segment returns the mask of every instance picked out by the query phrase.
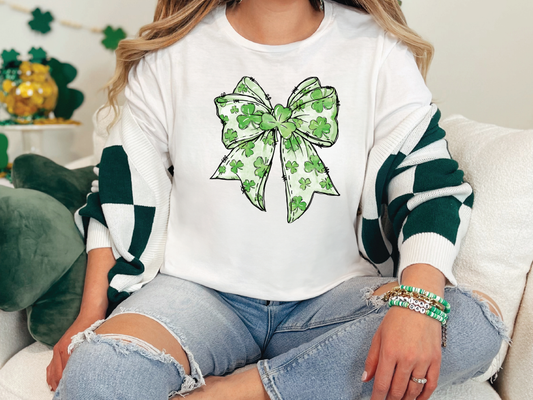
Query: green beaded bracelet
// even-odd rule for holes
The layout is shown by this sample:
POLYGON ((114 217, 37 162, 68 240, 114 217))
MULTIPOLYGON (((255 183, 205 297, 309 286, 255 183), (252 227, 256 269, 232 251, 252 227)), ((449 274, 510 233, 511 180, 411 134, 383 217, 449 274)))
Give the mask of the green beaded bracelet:
POLYGON ((401 285, 400 284, 400 288, 405 290, 409 292, 414 292, 426 296, 431 299, 433 299, 437 301, 445 307, 445 312, 446 314, 450 312, 451 308, 448 302, 439 296, 433 293, 426 291, 423 289, 409 286, 401 285))
MULTIPOLYGON (((445 325, 448 319, 448 316, 440 310, 434 307, 430 309, 426 309, 423 313, 426 315, 441 322, 442 325, 445 325)), ((390 307, 394 306, 398 306, 409 309, 413 311, 422 313, 422 312, 418 311, 411 307, 411 303, 401 300, 394 297, 389 300, 388 304, 390 307)))

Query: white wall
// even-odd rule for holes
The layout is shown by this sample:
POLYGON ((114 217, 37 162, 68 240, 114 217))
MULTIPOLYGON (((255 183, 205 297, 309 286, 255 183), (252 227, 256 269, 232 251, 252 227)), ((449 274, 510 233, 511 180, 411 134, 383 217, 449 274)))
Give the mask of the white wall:
POLYGON ((455 113, 460 113, 471 119, 516 128, 533 128, 533 0, 498 1, 494 0, 403 0, 403 8, 410 26, 436 47, 436 55, 428 77, 428 85, 432 91, 435 100, 445 116, 455 113))
MULTIPOLYGON (((0 50, 15 48, 21 54, 20 59, 28 59, 27 51, 34 47, 41 47, 47 51, 49 56, 77 67, 78 73, 76 79, 68 86, 82 91, 86 98, 81 107, 74 112, 73 119, 83 122, 74 135, 69 135, 59 131, 46 134, 43 146, 45 155, 60 163, 65 163, 84 156, 92 154, 92 129, 91 116, 98 107, 105 102, 104 92, 99 90, 113 74, 115 65, 115 53, 106 49, 100 42, 105 36, 86 31, 67 28, 57 21, 63 19, 89 26, 103 28, 109 24, 114 28, 121 27, 131 36, 135 35, 140 27, 152 21, 157 0, 48 0, 44 1, 32 0, 6 0, 7 3, 13 3, 30 8, 40 7, 43 12, 50 11, 56 20, 51 23, 52 30, 44 35, 31 30, 27 23, 33 16, 13 10, 5 4, 0 6, 0 50)), ((18 148, 16 137, 11 143, 18 148)), ((10 153, 10 162, 15 157, 10 153)), ((0 118, 6 118, 3 113, 0 118)))
MULTIPOLYGON (((517 128, 533 128, 533 0, 498 1, 490 0, 403 0, 403 8, 411 26, 435 45, 437 51, 428 79, 428 84, 444 116, 459 112, 471 119, 517 128)), ((92 153, 91 130, 91 116, 98 107, 105 102, 104 93, 97 90, 112 76, 115 63, 114 54, 99 43, 102 37, 84 30, 76 30, 62 26, 56 21, 52 23, 52 31, 45 35, 31 31, 27 25, 30 16, 10 9, 7 5, 0 5, 0 50, 15 48, 24 55, 32 46, 44 48, 52 56, 64 62, 69 62, 78 69, 78 77, 70 86, 84 92, 86 100, 73 116, 84 124, 72 138, 60 132, 48 135, 47 156, 59 162, 64 163, 92 153), (61 140, 62 146, 56 144, 61 140)), ((56 19, 66 19, 92 26, 104 27, 108 24, 123 27, 132 37, 143 24, 151 22, 157 0, 45 0, 6 0, 31 8, 38 6, 44 11, 50 10, 56 19)))

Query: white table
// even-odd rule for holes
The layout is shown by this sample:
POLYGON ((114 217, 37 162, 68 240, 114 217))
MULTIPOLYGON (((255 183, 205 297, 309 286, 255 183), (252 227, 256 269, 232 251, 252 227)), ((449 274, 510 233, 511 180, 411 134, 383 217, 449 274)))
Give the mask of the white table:
POLYGON ((33 153, 42 155, 43 143, 43 136, 45 131, 60 130, 70 130, 74 131, 78 126, 73 124, 60 124, 38 125, 33 125, 10 125, 0 126, 0 132, 8 133, 11 132, 19 132, 22 134, 23 148, 23 153, 33 153))
POLYGON ((0 178, 0 184, 1 186, 5 186, 13 188, 14 186, 5 178, 0 178))

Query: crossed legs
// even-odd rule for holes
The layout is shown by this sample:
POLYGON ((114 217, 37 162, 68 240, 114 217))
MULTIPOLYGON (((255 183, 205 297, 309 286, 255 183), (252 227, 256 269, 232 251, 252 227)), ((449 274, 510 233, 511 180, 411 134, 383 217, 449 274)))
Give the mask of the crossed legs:
MULTIPOLYGON (((65 376, 56 395, 56 399, 102 399, 167 398, 172 395, 186 393, 182 389, 193 390, 188 397, 192 400, 224 398, 269 399, 265 387, 270 381, 265 376, 265 370, 271 368, 279 372, 273 379, 282 391, 297 384, 294 374, 298 374, 298 366, 308 363, 303 373, 311 372, 310 376, 302 376, 306 386, 314 385, 313 367, 320 368, 320 358, 341 359, 348 351, 337 352, 335 341, 341 346, 345 343, 357 345, 357 337, 361 340, 360 346, 342 362, 332 364, 330 370, 332 381, 346 382, 340 375, 348 369, 355 386, 350 393, 367 393, 371 384, 363 385, 354 370, 360 366, 352 366, 351 356, 362 366, 373 333, 385 312, 384 307, 378 312, 361 301, 360 286, 351 288, 352 281, 332 290, 331 296, 338 296, 357 291, 347 303, 358 304, 349 312, 356 316, 340 313, 338 305, 331 305, 331 298, 315 310, 311 302, 301 310, 302 320, 297 323, 289 317, 291 304, 278 306, 286 308, 276 331, 266 341, 249 332, 260 322, 249 320, 242 312, 242 303, 231 309, 228 299, 190 282, 176 282, 173 277, 168 283, 159 277, 153 285, 148 285, 124 303, 125 310, 119 310, 93 333, 86 336, 90 338, 75 350, 65 372, 65 376), (258 361, 263 353, 272 359, 260 362, 261 367, 222 378, 215 375, 224 375, 243 365, 258 361), (321 312, 332 319, 318 324, 312 319, 321 312), (136 306, 151 301, 145 312, 137 313, 136 306), (174 328, 181 322, 195 325, 194 329, 174 328), (163 302, 170 309, 159 315, 163 302), (286 353, 287 342, 296 348, 286 353), (175 297, 175 304, 168 306, 168 299, 175 297), (91 388, 95 386, 103 387, 100 393, 91 388), (202 387, 204 377, 207 385, 202 387)), ((254 312, 268 310, 264 305, 252 302, 244 307, 257 306, 254 312)), ((396 283, 384 284, 373 295, 382 294, 396 283)), ((276 315, 269 312, 263 316, 275 321, 276 315)), ((336 398, 343 398, 344 393, 340 387, 336 398)), ((493 333, 491 345, 495 349, 497 344, 493 333)), ((271 327, 264 325, 264 338, 271 327)), ((475 373, 479 367, 474 366, 471 372, 475 373)))

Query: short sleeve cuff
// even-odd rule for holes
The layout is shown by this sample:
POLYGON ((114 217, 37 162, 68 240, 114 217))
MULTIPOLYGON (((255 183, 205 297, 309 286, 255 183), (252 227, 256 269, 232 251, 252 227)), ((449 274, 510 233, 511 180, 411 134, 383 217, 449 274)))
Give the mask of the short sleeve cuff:
POLYGON ((108 228, 95 219, 91 218, 89 225, 87 236, 86 252, 88 253, 91 250, 97 248, 103 248, 112 247, 112 240, 108 228))
POLYGON ((451 285, 456 286, 457 282, 453 274, 453 265, 457 255, 457 248, 448 240, 442 236, 435 233, 426 232, 414 235, 410 237, 402 243, 400 250, 400 263, 398 271, 398 276, 399 282, 401 285, 402 271, 410 265, 422 263, 431 265, 441 271, 451 285))

